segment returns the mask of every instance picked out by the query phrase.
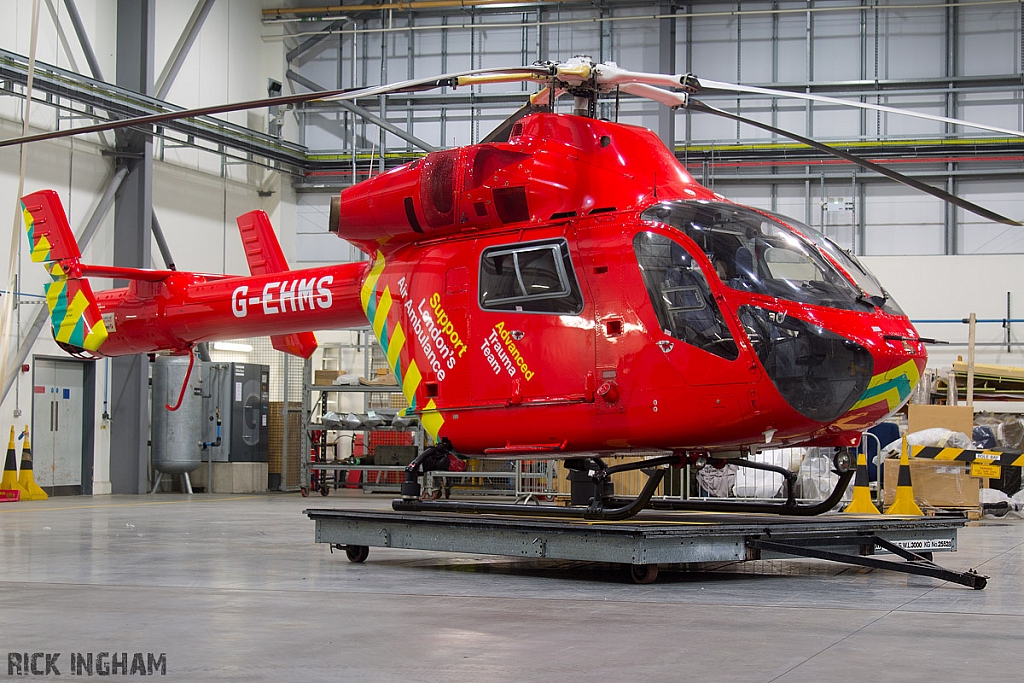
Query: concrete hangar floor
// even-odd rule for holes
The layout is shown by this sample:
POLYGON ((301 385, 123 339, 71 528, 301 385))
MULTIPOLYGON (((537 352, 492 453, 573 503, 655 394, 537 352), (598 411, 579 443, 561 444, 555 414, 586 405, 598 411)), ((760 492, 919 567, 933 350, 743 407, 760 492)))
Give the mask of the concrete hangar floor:
POLYGON ((1012 520, 975 521, 959 531, 958 552, 936 555, 937 562, 961 569, 973 567, 991 578, 983 591, 932 579, 811 560, 775 560, 708 566, 696 571, 662 571, 657 584, 634 585, 619 566, 378 548, 360 565, 314 541, 313 524, 302 512, 309 507, 388 509, 388 496, 338 493, 327 499, 303 499, 296 494, 64 498, 0 505, 1 679, 46 672, 48 662, 63 676, 91 674, 134 677, 133 664, 174 681, 658 681, 857 682, 878 677, 886 681, 1020 680, 1019 634, 1024 632, 1024 522, 1012 520))

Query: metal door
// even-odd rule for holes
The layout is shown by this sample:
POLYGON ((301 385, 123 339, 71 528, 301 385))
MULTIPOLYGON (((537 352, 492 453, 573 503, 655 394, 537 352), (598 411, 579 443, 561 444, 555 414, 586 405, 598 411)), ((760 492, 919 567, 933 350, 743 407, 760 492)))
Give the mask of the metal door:
POLYGON ((83 430, 85 399, 84 365, 78 362, 36 358, 34 362, 32 431, 30 435, 32 440, 34 475, 38 484, 50 493, 62 494, 81 493, 83 481, 83 430))

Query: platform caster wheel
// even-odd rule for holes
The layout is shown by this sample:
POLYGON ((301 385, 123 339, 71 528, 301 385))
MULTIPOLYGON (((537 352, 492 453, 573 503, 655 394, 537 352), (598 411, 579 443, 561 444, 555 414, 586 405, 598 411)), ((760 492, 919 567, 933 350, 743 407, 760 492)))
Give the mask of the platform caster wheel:
POLYGON ((654 583, 657 579, 659 574, 658 565, 654 564, 633 564, 630 568, 630 576, 633 582, 640 585, 654 583))
POLYGON ((432 491, 429 497, 432 500, 437 500, 441 498, 443 492, 441 488, 437 488, 432 491))
POLYGON ((302 487, 301 486, 300 491, 301 496, 305 498, 309 496, 309 489, 306 487, 302 487))
POLYGON ((369 552, 369 546, 353 545, 347 545, 345 548, 345 552, 348 560, 354 563, 362 563, 368 558, 369 552))
POLYGON ((320 494, 324 497, 328 496, 330 492, 330 488, 327 486, 321 486, 320 489, 320 494))

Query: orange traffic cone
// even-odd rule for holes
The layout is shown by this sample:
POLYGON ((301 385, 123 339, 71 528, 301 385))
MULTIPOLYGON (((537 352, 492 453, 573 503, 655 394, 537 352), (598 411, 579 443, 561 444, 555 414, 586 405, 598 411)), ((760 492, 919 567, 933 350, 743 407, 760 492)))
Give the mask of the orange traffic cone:
POLYGON ((886 510, 886 514, 897 515, 909 515, 924 516, 922 510, 916 503, 913 494, 906 436, 902 439, 900 460, 895 498, 893 504, 886 510))
POLYGON ((15 456, 15 443, 14 428, 12 425, 10 436, 9 444, 2 478, 0 478, 0 489, 5 490, 13 490, 18 491, 22 500, 27 498, 28 492, 19 484, 17 468, 15 456))
POLYGON ((32 454, 29 438, 28 426, 26 425, 23 433, 24 439, 19 478, 18 482, 27 493, 23 494, 23 498, 29 500, 44 500, 48 499, 48 495, 36 482, 34 478, 32 454))
POLYGON ((863 452, 858 452, 852 502, 844 509, 844 513, 869 514, 881 514, 871 499, 867 461, 867 455, 863 452))

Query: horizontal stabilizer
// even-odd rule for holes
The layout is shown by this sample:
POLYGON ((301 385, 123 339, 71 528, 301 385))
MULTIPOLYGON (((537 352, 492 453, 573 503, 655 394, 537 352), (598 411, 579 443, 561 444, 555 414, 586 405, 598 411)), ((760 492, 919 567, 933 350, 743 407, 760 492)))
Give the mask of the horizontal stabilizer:
POLYGON ((313 332, 301 332, 284 335, 275 335, 270 337, 273 348, 279 351, 297 356, 306 359, 310 357, 316 349, 318 345, 316 338, 313 332))
POLYGON ((52 190, 43 190, 22 197, 22 210, 33 261, 44 263, 52 281, 46 284, 45 293, 54 338, 58 343, 75 351, 96 351, 106 341, 108 334, 90 284, 82 275, 80 265, 80 251, 58 196, 52 190))
POLYGON ((80 264, 79 268, 80 274, 84 276, 103 277, 119 279, 153 282, 159 282, 174 274, 177 271, 124 267, 80 264))

